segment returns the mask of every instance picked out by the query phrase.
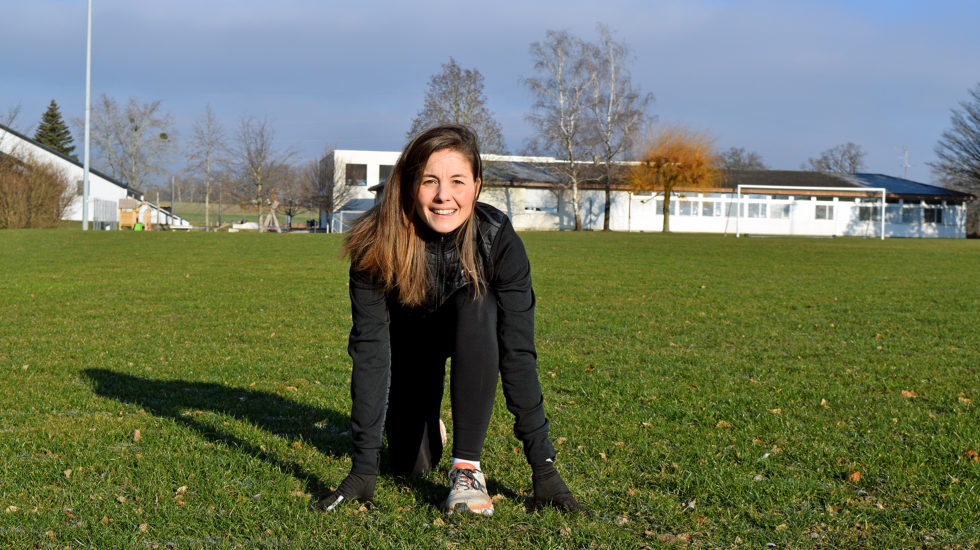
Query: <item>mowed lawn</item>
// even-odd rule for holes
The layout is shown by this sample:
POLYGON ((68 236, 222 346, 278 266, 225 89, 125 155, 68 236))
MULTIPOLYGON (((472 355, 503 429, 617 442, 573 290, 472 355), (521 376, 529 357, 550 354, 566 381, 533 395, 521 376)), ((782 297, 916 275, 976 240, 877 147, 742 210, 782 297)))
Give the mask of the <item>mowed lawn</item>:
POLYGON ((338 235, 53 231, 0 231, 0 548, 426 547, 707 548, 976 547, 980 534, 980 242, 960 240, 773 239, 661 234, 524 233, 536 287, 539 370, 562 473, 592 514, 572 517, 550 510, 529 514, 530 473, 511 431, 512 420, 499 394, 483 459, 496 512, 492 518, 442 515, 448 451, 438 472, 419 478, 380 477, 373 510, 350 507, 331 514, 309 512, 307 506, 339 483, 350 467, 347 269, 338 235))

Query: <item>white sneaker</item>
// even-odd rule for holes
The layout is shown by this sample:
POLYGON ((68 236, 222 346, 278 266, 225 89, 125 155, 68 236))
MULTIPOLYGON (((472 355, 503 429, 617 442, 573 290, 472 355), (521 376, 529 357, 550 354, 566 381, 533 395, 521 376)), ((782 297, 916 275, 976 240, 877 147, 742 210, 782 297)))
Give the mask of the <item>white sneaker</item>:
POLYGON ((457 512, 469 512, 477 514, 492 516, 493 512, 493 504, 488 494, 485 483, 485 477, 482 471, 478 470, 472 465, 461 461, 449 470, 450 492, 446 502, 446 511, 448 515, 457 512))

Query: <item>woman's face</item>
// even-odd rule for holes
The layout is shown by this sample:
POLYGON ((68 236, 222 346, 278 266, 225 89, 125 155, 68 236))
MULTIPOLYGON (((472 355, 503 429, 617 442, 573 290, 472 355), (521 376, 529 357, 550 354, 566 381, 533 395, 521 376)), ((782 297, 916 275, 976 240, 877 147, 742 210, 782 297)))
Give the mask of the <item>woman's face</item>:
POLYGON ((461 226, 472 214, 481 183, 480 179, 474 179, 473 168, 467 158, 461 153, 451 150, 439 150, 430 155, 422 172, 416 199, 416 207, 423 221, 433 230, 439 233, 449 233, 461 226))

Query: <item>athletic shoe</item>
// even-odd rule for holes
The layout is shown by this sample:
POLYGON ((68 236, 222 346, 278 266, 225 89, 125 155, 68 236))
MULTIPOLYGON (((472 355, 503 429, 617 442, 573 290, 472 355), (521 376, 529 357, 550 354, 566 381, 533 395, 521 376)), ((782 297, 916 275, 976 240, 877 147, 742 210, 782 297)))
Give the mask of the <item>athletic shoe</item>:
POLYGON ((493 512, 493 505, 486 488, 484 475, 482 471, 478 470, 472 465, 464 462, 460 462, 450 469, 449 475, 450 485, 450 492, 446 502, 446 510, 447 514, 468 512, 491 516, 493 512))

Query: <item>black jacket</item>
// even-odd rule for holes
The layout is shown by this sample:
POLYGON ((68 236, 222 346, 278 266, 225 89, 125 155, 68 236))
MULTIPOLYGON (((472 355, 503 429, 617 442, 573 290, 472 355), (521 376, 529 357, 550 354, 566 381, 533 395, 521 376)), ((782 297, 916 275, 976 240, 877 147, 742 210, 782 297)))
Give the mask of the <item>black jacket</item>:
MULTIPOLYGON (((353 362, 351 389, 352 404, 351 421, 353 442, 355 448, 352 471, 367 474, 377 474, 391 365, 390 331, 393 312, 423 315, 439 308, 453 293, 466 286, 452 236, 431 235, 427 239, 427 252, 431 275, 427 304, 413 312, 405 312, 396 295, 386 295, 369 274, 357 270, 352 266, 350 273, 350 293, 353 323, 349 338, 348 350, 353 362)), ((477 237, 487 286, 494 291, 497 301, 497 333, 501 364, 512 368, 537 370, 533 323, 535 299, 531 284, 530 267, 523 244, 506 215, 497 208, 478 202, 474 214, 477 218, 477 237)))

